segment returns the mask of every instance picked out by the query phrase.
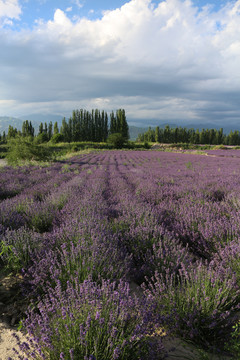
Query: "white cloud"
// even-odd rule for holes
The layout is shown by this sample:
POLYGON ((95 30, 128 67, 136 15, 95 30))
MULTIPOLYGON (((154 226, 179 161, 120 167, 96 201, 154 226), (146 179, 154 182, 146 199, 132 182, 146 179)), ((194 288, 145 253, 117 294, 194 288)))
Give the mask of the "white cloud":
POLYGON ((81 2, 78 0, 72 0, 72 1, 78 8, 82 8, 84 6, 83 2, 81 2))
POLYGON ((68 7, 67 9, 66 7, 66 12, 71 12, 72 11, 72 7, 68 7))
POLYGON ((222 7, 218 12, 213 12, 208 6, 201 10, 194 5, 194 1, 186 0, 164 0, 154 7, 150 0, 132 0, 114 11, 106 11, 101 18, 93 21, 86 18, 76 18, 73 22, 67 15, 68 11, 56 10, 52 20, 39 22, 33 31, 10 34, 1 38, 3 56, 0 60, 0 98, 9 99, 15 98, 18 104, 15 109, 23 109, 24 105, 46 109, 70 109, 98 104, 109 110, 120 107, 125 107, 130 117, 142 119, 148 117, 152 119, 200 121, 208 120, 227 121, 240 117, 239 93, 240 89, 240 0, 222 7))
POLYGON ((0 0, 0 19, 3 18, 15 19, 19 19, 19 15, 21 14, 21 8, 18 2, 18 0, 0 0))

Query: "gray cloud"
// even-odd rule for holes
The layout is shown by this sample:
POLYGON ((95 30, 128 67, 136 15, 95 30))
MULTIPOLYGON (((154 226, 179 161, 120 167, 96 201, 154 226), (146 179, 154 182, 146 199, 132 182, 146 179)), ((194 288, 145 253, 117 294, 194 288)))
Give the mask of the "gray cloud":
POLYGON ((219 123, 240 118, 240 105, 239 101, 240 85, 240 27, 240 0, 227 5, 216 13, 197 9, 192 1, 167 0, 154 7, 149 0, 131 0, 118 10, 106 12, 102 18, 94 21, 83 19, 72 22, 62 10, 56 10, 52 21, 38 23, 32 31, 15 32, 4 29, 0 31, 1 54, 0 63, 0 103, 3 115, 21 116, 25 113, 45 112, 69 114, 73 108, 80 107, 90 108, 95 106, 109 110, 124 107, 127 111, 129 121, 136 118, 146 126, 149 118, 153 122, 161 120, 173 121, 184 120, 190 122, 215 121, 219 123))

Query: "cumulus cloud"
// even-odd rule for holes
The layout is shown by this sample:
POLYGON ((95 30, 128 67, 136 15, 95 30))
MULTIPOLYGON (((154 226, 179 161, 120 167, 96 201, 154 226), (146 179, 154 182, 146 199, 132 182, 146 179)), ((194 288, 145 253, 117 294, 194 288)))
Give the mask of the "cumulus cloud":
POLYGON ((91 20, 86 18, 70 19, 64 11, 57 9, 50 21, 38 23, 32 31, 16 33, 0 33, 3 55, 0 60, 0 99, 16 101, 16 111, 22 111, 27 106, 53 112, 54 107, 66 112, 76 107, 87 107, 98 103, 107 110, 125 106, 130 119, 149 119, 149 124, 155 124, 158 120, 199 122, 212 120, 222 122, 240 118, 239 92, 240 88, 240 0, 227 4, 215 13, 208 7, 200 9, 194 5, 194 1, 186 0, 165 0, 156 5, 149 0, 132 0, 114 11, 105 11, 101 19, 91 20))
POLYGON ((5 24, 10 25, 12 24, 11 20, 8 19, 19 19, 19 17, 21 13, 21 8, 18 2, 18 0, 0 0, 0 26, 5 24))

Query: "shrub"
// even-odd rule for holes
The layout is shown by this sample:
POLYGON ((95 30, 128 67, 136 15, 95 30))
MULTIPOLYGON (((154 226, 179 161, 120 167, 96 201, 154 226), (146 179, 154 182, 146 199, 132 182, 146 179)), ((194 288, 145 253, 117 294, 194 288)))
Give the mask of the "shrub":
POLYGON ((47 133, 44 132, 39 134, 38 135, 34 140, 36 144, 40 144, 48 142, 49 140, 47 133))
POLYGON ((113 146, 113 147, 118 149, 123 147, 125 140, 122 134, 120 133, 114 133, 110 135, 109 134, 107 141, 107 143, 113 146))
POLYGON ((217 348, 223 346, 222 341, 223 338, 228 339, 234 319, 233 315, 238 311, 240 292, 236 287, 236 282, 234 278, 228 280, 220 269, 208 269, 201 263, 190 266, 188 270, 184 270, 184 265, 180 271, 180 275, 176 275, 169 273, 168 276, 157 273, 148 283, 149 289, 144 284, 145 294, 152 294, 155 298, 156 303, 160 306, 161 312, 163 306, 165 314, 171 317, 172 321, 172 329, 177 335, 202 346, 206 349, 210 349, 216 346, 217 348))
POLYGON ((63 134, 57 133, 59 134, 54 134, 51 139, 51 141, 53 144, 60 143, 64 141, 64 137, 63 134))
POLYGON ((50 231, 52 228, 54 220, 56 221, 57 217, 59 214, 58 210, 56 206, 46 201, 36 201, 33 203, 26 209, 25 216, 27 220, 27 226, 37 232, 42 233, 50 231))
POLYGON ((157 358, 151 350, 150 337, 146 337, 153 332, 152 318, 153 310, 145 299, 139 300, 129 294, 129 285, 122 282, 118 285, 103 280, 101 286, 88 280, 81 284, 76 282, 75 286, 68 285, 66 291, 62 290, 60 282, 56 288, 50 292, 46 298, 37 305, 38 311, 29 309, 25 326, 31 338, 29 344, 23 343, 19 346, 27 355, 34 354, 34 358, 57 360, 61 359, 70 360, 85 359, 112 360, 116 359, 127 360, 157 358))
MULTIPOLYGON (((78 238, 77 245, 72 242, 61 244, 59 248, 48 249, 42 253, 36 254, 33 265, 28 272, 28 278, 31 279, 32 291, 36 291, 40 294, 46 293, 48 287, 54 288, 60 279, 62 288, 66 290, 67 283, 71 282, 73 284, 77 277, 79 283, 84 282, 90 275, 92 280, 99 283, 103 279, 118 280, 125 279, 130 270, 130 257, 117 248, 114 237, 109 237, 108 241, 105 236, 104 242, 101 241, 102 237, 100 232, 99 240, 93 240, 86 237, 78 238), (52 265, 49 267, 49 262, 52 265)), ((59 242, 61 241, 55 235, 55 239, 59 242)))
POLYGON ((146 149, 150 149, 151 148, 150 144, 146 141, 144 143, 144 148, 146 149))
POLYGON ((9 149, 7 155, 7 160, 10 165, 16 165, 21 161, 46 161, 50 160, 50 155, 49 150, 41 146, 34 144, 30 139, 26 138, 18 137, 19 138, 12 139, 10 140, 9 145, 9 149))
POLYGON ((217 145, 213 146, 213 148, 211 149, 216 150, 221 150, 219 149, 223 150, 227 150, 227 147, 221 144, 222 145, 217 145))
POLYGON ((10 271, 19 272, 22 268, 26 269, 29 265, 34 251, 41 246, 41 240, 40 235, 24 227, 22 227, 16 231, 12 230, 7 230, 0 245, 0 257, 6 269, 10 271))
POLYGON ((226 350, 230 351, 232 355, 236 356, 236 360, 240 358, 240 320, 238 320, 238 322, 234 325, 232 329, 231 338, 229 342, 225 345, 226 350))

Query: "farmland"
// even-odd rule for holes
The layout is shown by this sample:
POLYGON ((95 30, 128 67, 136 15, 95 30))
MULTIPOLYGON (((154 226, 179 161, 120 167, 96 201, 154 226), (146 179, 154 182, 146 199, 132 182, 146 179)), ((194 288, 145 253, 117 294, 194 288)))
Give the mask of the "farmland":
POLYGON ((0 198, 1 272, 21 275, 22 298, 27 300, 29 305, 26 315, 22 314, 24 327, 29 335, 28 343, 20 342, 20 348, 28 359, 103 360, 119 359, 126 360, 163 358, 165 353, 163 337, 174 335, 198 348, 221 355, 237 357, 240 353, 238 324, 240 301, 240 153, 236 150, 208 150, 208 156, 156 151, 105 151, 86 153, 48 166, 10 167, 0 168, 0 198), (138 296, 130 290, 129 283, 138 286, 138 296))

